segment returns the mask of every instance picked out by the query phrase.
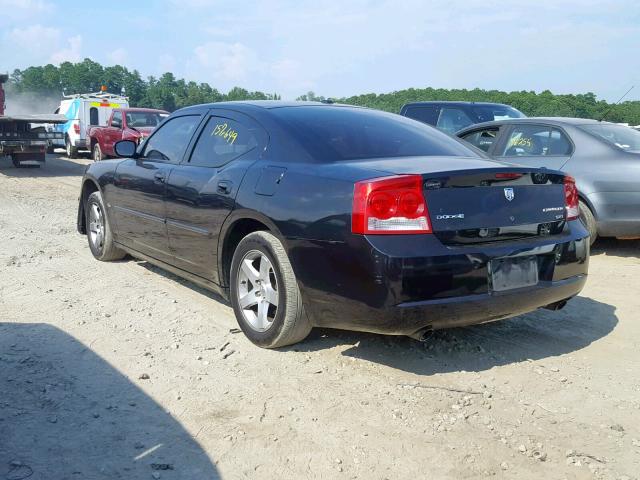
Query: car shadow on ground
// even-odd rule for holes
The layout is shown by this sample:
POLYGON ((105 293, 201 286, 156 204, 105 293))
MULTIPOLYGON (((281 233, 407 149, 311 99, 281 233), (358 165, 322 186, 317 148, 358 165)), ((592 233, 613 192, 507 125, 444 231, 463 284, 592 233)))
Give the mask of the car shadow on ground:
POLYGON ((613 238, 598 238, 591 248, 591 255, 602 255, 624 257, 633 257, 640 258, 640 239, 636 240, 620 240, 613 238))
POLYGON ((15 480, 30 478, 43 479, 149 479, 154 478, 187 479, 219 479, 220 475, 209 457, 194 438, 166 411, 142 390, 89 348, 64 332, 50 325, 38 323, 26 324, 0 323, 0 477, 15 480))
POLYGON ((87 160, 83 159, 71 160, 56 154, 46 155, 46 160, 45 164, 38 168, 16 168, 9 157, 0 156, 0 174, 10 177, 66 177, 75 176, 80 177, 83 175, 87 165, 87 160))
POLYGON ((541 310, 507 320, 469 327, 437 331, 427 342, 421 343, 407 337, 398 337, 325 329, 317 329, 302 343, 288 348, 297 351, 317 351, 347 345, 352 345, 341 353, 345 356, 365 360, 420 375, 462 371, 481 372, 495 367, 530 360, 551 359, 556 356, 576 352, 608 335, 618 323, 614 306, 583 297, 576 297, 569 302, 565 309, 556 312, 541 310))

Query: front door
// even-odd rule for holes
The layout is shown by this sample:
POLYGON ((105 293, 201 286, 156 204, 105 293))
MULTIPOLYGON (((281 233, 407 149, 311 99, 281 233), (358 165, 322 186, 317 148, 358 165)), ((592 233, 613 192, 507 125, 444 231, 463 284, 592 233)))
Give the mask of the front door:
POLYGON ((107 202, 115 220, 117 228, 117 241, 152 257, 167 261, 170 255, 167 236, 165 203, 166 183, 173 168, 179 163, 200 120, 199 115, 176 117, 169 120, 149 138, 138 158, 125 160, 118 165, 113 182, 113 188, 107 191, 107 202))
POLYGON ((168 179, 166 209, 168 234, 174 265, 219 284, 217 262, 219 233, 223 223, 234 207, 235 198, 246 171, 260 156, 267 143, 267 136, 263 129, 249 117, 235 112, 213 109, 202 127, 183 162, 172 170, 168 179))

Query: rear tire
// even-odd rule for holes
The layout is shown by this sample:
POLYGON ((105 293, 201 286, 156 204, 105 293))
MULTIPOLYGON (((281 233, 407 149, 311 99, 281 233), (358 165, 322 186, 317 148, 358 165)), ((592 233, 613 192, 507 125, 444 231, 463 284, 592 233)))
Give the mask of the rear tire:
POLYGON ((66 154, 68 158, 73 159, 77 158, 78 156, 78 148, 73 146, 71 143, 69 138, 67 137, 65 142, 66 154))
POLYGON ((306 338, 311 330, 311 325, 305 314, 301 296, 296 278, 282 243, 271 233, 264 231, 258 231, 248 235, 241 240, 234 253, 231 267, 230 282, 230 296, 233 309, 240 327, 252 343, 263 348, 276 348, 297 343, 306 338))
POLYGON ((95 162, 102 161, 104 158, 100 147, 98 143, 97 142, 94 146, 93 151, 93 159, 95 162))
POLYGON ((590 209, 583 201, 579 201, 580 219, 585 227, 588 231, 590 235, 590 244, 592 245, 598 237, 597 230, 597 224, 594 215, 590 209))
POLYGON ((93 255, 97 260, 104 261, 111 261, 123 259, 126 253, 114 244, 111 227, 107 216, 102 197, 100 192, 96 191, 88 197, 85 207, 86 231, 90 249, 93 255))

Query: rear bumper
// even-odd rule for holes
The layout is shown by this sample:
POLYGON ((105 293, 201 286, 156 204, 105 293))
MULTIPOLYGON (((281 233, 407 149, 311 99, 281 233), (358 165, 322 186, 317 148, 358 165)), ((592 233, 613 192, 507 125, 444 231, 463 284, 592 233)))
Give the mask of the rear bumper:
POLYGON ((587 279, 589 251, 588 235, 580 221, 570 222, 562 235, 527 241, 500 242, 471 246, 445 246, 433 235, 425 235, 353 237, 343 244, 293 240, 289 242, 289 256, 299 281, 306 311, 314 325, 391 334, 412 334, 424 328, 436 329, 481 323, 503 319, 571 298, 580 292, 587 279), (514 256, 534 256, 538 258, 539 283, 535 286, 497 293, 490 290, 488 264, 492 259, 514 256))

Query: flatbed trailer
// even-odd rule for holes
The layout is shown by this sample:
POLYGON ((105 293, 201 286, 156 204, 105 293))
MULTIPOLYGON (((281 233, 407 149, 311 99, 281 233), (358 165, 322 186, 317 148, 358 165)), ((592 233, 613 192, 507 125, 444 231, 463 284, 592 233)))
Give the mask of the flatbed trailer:
POLYGON ((5 115, 5 97, 3 85, 8 79, 8 75, 0 73, 0 156, 10 156, 15 167, 34 166, 38 167, 45 162, 47 147, 56 139, 63 138, 63 134, 59 132, 47 132, 44 124, 59 124, 64 123, 68 120, 62 115, 45 114, 41 115, 5 115))

